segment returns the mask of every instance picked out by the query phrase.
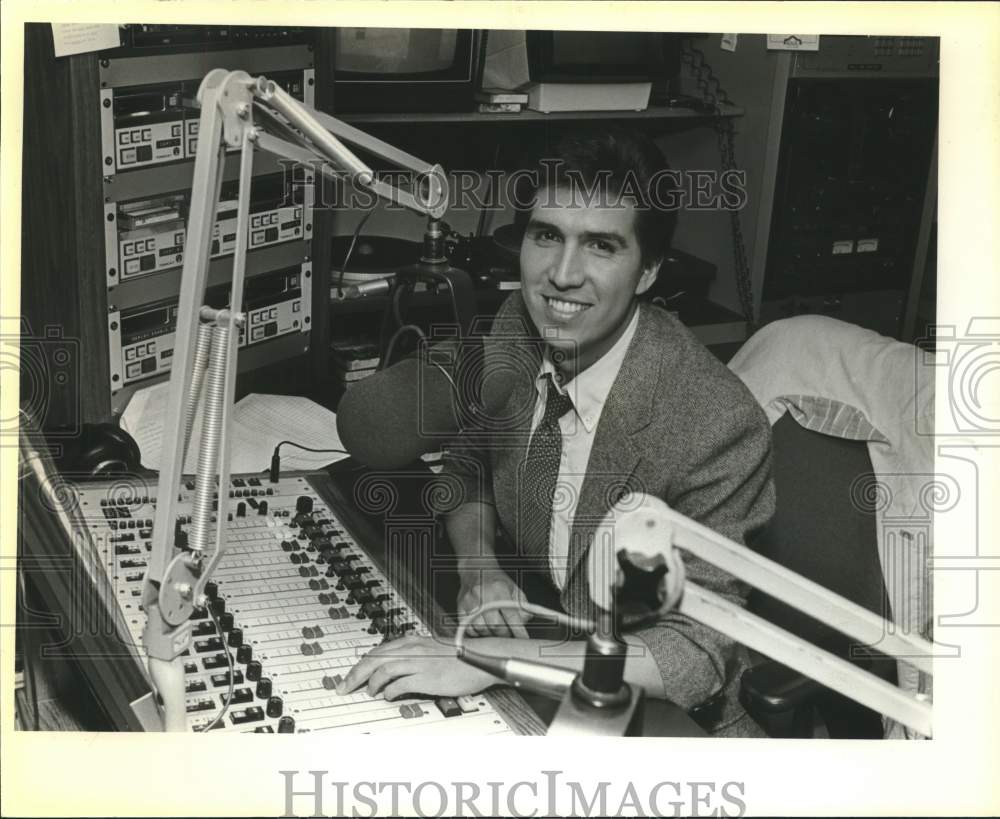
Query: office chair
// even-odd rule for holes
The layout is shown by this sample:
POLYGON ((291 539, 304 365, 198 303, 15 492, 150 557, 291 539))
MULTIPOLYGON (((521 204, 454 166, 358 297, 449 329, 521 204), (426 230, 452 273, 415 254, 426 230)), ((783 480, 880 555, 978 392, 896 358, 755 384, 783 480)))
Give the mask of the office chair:
MULTIPOLYGON (((763 555, 816 582, 883 617, 890 618, 890 609, 878 554, 874 504, 863 486, 875 480, 866 442, 837 438, 803 428, 788 412, 773 425, 773 471, 776 493, 776 513, 753 547, 763 555)), ((740 702, 769 735, 780 737, 812 737, 820 720, 831 738, 883 738, 881 715, 759 654, 741 680, 740 702)), ((873 649, 852 644, 853 640, 765 594, 753 590, 747 608, 795 634, 896 684, 896 662, 873 649)))

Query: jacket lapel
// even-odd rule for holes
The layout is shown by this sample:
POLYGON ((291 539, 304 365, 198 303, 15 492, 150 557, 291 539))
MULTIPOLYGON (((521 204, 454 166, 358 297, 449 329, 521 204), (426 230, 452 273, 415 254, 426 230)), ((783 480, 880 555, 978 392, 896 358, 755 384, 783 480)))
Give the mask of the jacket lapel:
POLYGON ((652 404, 660 374, 659 369, 662 356, 656 353, 653 329, 645 305, 640 305, 640 316, 635 335, 602 410, 576 509, 570 540, 565 592, 575 600, 563 602, 577 610, 583 609, 588 591, 585 576, 576 577, 595 535, 595 531, 612 506, 628 491, 643 491, 641 462, 643 454, 635 435, 650 424, 653 410, 652 404))
MULTIPOLYGON (((505 336, 498 340, 487 350, 487 367, 494 367, 501 371, 515 373, 519 376, 511 379, 509 391, 504 399, 495 403, 498 408, 494 421, 499 432, 493 438, 493 468, 494 494, 501 520, 510 521, 514 528, 509 534, 520 555, 527 556, 523 551, 525 545, 517 535, 522 503, 521 490, 523 466, 530 438, 531 425, 537 394, 534 377, 541 365, 541 354, 539 343, 523 328, 528 325, 518 326, 516 316, 509 318, 505 336)), ((519 297, 512 304, 523 310, 519 297)), ((542 559, 546 555, 531 555, 542 559)), ((523 313, 525 323, 528 316, 523 313)))

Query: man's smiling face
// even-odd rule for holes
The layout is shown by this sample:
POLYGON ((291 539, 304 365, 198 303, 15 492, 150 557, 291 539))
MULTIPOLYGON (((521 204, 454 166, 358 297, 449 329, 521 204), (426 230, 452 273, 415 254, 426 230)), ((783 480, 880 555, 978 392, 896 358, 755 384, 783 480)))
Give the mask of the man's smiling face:
POLYGON ((520 252, 522 293, 530 316, 540 334, 554 350, 561 351, 568 358, 562 368, 571 376, 584 370, 610 349, 625 330, 634 310, 635 296, 646 291, 655 281, 658 262, 644 267, 636 230, 636 209, 631 203, 608 207, 583 204, 580 190, 561 188, 557 192, 541 190, 528 222, 520 252))

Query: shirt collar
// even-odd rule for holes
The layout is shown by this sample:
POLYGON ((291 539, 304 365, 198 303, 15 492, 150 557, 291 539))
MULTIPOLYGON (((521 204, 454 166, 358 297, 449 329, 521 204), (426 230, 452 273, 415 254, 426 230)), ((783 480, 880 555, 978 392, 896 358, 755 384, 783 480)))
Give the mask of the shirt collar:
MULTIPOLYGON (((557 388, 563 393, 568 395, 578 416, 588 433, 592 433, 599 419, 607 397, 620 369, 638 324, 640 310, 636 309, 626 329, 612 347, 603 356, 565 385, 557 388)), ((546 396, 548 375, 555 376, 556 371, 546 346, 539 373, 536 379, 536 389, 540 396, 546 396)))

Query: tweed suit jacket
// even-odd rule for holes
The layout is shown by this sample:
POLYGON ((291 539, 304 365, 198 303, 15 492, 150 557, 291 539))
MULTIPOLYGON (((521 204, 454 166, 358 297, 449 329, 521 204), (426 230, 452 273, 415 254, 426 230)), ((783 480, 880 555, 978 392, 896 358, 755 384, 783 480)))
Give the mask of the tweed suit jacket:
MULTIPOLYGON (((774 511, 770 427, 762 411, 745 386, 676 319, 661 308, 642 303, 636 331, 603 407, 578 499, 570 540, 567 581, 560 597, 564 609, 573 615, 593 615, 584 560, 599 523, 625 491, 641 491, 663 499, 671 508, 741 543, 769 520, 774 511)), ((524 499, 519 491, 536 395, 534 380, 540 367, 542 350, 519 292, 505 301, 485 342, 483 365, 489 429, 469 435, 445 456, 445 471, 461 480, 463 499, 495 505, 499 525, 509 540, 517 544, 524 499), (514 378, 490 378, 501 371, 514 378)), ((719 633, 673 611, 649 627, 636 631, 657 663, 668 699, 687 709, 713 701, 710 732, 720 735, 760 735, 736 700, 739 677, 747 663, 746 650, 719 633)), ((684 554, 687 579, 741 605, 745 603, 748 587, 705 561, 684 554)), ((527 561, 547 566, 546 555, 522 554, 527 561)))

